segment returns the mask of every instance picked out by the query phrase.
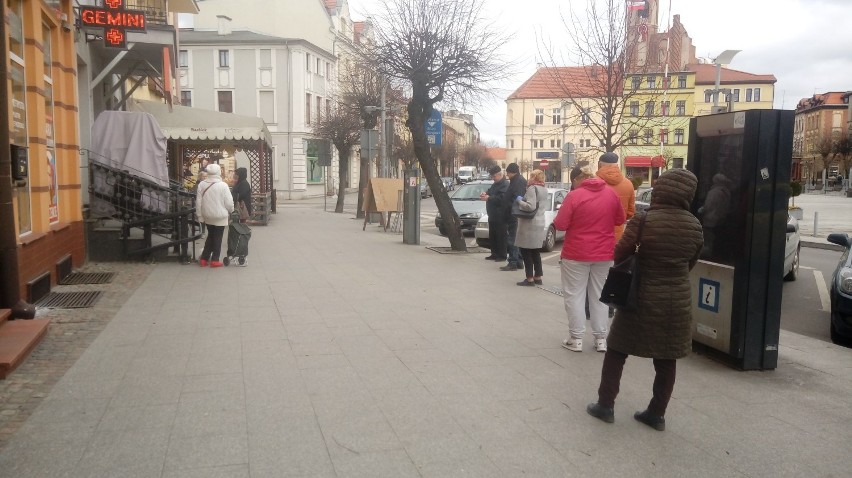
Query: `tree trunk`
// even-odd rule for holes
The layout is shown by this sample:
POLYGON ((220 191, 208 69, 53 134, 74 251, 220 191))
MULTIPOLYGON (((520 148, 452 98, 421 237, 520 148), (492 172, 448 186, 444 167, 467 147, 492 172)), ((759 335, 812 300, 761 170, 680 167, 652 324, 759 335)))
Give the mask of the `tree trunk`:
POLYGON ((342 213, 344 208, 345 194, 345 190, 348 183, 348 171, 350 150, 342 152, 339 150, 338 190, 337 192, 338 196, 335 208, 335 213, 342 213))
POLYGON ((436 161, 432 158, 429 145, 425 131, 425 122, 431 111, 432 104, 429 100, 424 87, 423 89, 414 84, 413 97, 408 107, 409 117, 407 123, 408 127, 411 132, 415 155, 419 162, 431 190, 439 212, 442 218, 444 229, 447 233, 452 250, 457 251, 467 251, 467 246, 461 231, 459 218, 452 205, 438 173, 436 161))

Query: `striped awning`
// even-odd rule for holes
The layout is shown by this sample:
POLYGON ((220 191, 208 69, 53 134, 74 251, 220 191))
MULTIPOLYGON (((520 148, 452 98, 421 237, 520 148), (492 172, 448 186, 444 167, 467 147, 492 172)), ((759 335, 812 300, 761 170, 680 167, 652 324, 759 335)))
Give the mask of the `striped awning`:
POLYGON ((625 157, 624 163, 626 167, 661 167, 664 165, 664 161, 663 157, 658 155, 659 156, 629 156, 625 157))

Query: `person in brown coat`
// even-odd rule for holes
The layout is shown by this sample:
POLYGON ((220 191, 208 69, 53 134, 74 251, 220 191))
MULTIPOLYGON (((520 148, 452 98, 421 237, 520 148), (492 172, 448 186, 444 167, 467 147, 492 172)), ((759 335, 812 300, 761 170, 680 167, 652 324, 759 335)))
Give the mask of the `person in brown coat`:
POLYGON ((665 429, 664 415, 674 387, 676 372, 676 360, 686 356, 691 350, 692 332, 690 271, 697 262, 703 243, 702 227, 699 221, 689 210, 697 185, 697 178, 688 170, 676 169, 662 174, 656 182, 649 210, 631 219, 615 250, 615 264, 625 260, 635 249, 640 221, 645 216, 637 267, 640 280, 639 285, 638 304, 635 310, 616 310, 608 339, 608 349, 604 358, 597 402, 587 406, 587 413, 608 423, 614 422, 614 403, 618 393, 624 363, 628 355, 653 359, 656 375, 653 386, 653 396, 646 410, 634 414, 635 419, 660 431, 665 429))

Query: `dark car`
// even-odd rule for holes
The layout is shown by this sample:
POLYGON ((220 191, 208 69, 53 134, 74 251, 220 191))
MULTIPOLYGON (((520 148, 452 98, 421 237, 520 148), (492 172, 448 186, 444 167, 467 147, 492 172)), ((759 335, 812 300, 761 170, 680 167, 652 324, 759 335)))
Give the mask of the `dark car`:
POLYGON ((831 309, 830 332, 832 342, 837 343, 846 342, 846 346, 852 339, 852 255, 849 250, 852 246, 852 238, 846 233, 833 233, 828 236, 828 242, 840 245, 845 248, 832 277, 830 296, 831 309))
MULTIPOLYGON (((473 232, 479 219, 486 214, 486 202, 480 199, 480 194, 487 191, 494 181, 489 180, 487 181, 472 181, 459 186, 450 196, 451 201, 456 213, 459 217, 462 231, 473 232)), ((446 231, 442 223, 442 218, 439 212, 435 218, 435 224, 441 235, 446 235, 446 231)))

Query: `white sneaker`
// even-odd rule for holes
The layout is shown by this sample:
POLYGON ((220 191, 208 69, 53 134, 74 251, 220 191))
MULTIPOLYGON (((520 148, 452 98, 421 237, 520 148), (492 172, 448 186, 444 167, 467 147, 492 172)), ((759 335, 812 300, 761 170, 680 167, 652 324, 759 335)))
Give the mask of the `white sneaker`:
POLYGON ((607 344, 606 339, 595 339, 595 343, 596 351, 599 352, 606 352, 607 350, 607 344))
POLYGON ((582 352, 582 339, 574 338, 569 338, 562 341, 562 347, 575 352, 582 352))

